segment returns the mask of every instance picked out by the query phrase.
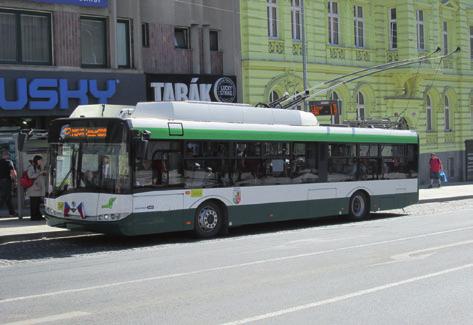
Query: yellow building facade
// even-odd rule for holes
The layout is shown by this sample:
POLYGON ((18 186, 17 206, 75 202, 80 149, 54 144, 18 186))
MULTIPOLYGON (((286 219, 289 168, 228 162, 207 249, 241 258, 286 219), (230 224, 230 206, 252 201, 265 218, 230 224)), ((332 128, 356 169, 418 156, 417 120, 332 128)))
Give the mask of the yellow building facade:
POLYGON ((451 181, 464 181, 473 175, 473 170, 467 168, 465 142, 473 137, 473 0, 406 0, 392 1, 342 0, 336 1, 302 0, 240 0, 240 16, 242 47, 242 77, 243 101, 249 103, 267 102, 287 93, 291 94, 303 90, 302 39, 301 21, 304 13, 308 69, 308 86, 312 87, 322 82, 360 69, 385 63, 424 56, 441 47, 440 55, 453 52, 459 46, 461 51, 443 60, 435 59, 375 74, 340 86, 313 99, 339 99, 342 104, 341 120, 365 120, 387 118, 394 120, 405 119, 409 128, 418 130, 421 146, 420 169, 421 183, 428 184, 429 174, 428 161, 431 152, 437 153, 443 162, 444 168, 451 181))

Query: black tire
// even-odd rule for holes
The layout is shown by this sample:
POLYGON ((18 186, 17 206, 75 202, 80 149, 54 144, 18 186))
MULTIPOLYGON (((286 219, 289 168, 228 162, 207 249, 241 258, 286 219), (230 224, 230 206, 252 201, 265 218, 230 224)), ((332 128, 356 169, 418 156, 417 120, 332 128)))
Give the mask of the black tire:
POLYGON ((194 227, 194 231, 197 237, 202 238, 211 238, 216 236, 220 231, 222 227, 224 220, 224 214, 222 210, 215 202, 208 201, 201 204, 197 209, 195 214, 194 227))
POLYGON ((349 217, 351 220, 358 221, 366 219, 370 213, 370 206, 369 197, 366 193, 361 191, 356 191, 351 197, 349 203, 349 217))

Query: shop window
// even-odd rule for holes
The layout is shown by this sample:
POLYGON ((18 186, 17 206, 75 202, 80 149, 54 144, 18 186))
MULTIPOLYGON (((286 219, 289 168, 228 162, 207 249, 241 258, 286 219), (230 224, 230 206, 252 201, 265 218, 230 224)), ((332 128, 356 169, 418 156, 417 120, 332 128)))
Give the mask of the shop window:
POLYGON ((48 65, 52 65, 51 36, 51 18, 49 14, 30 12, 0 10, 0 38, 2 45, 0 48, 0 62, 12 64, 27 64, 48 65))
POLYGON ((176 27, 174 33, 175 48, 185 49, 189 49, 190 48, 189 35, 189 30, 188 28, 184 28, 176 27))
POLYGON ((117 25, 116 37, 117 41, 117 61, 118 67, 123 68, 131 68, 130 59, 130 29, 129 27, 130 25, 128 20, 118 20, 117 25))
POLYGON ((107 63, 107 37, 106 20, 101 18, 81 17, 80 21, 81 43, 81 65, 85 67, 106 67, 107 63))
POLYGON ((213 51, 218 51, 219 49, 219 35, 218 31, 211 31, 209 32, 210 44, 210 50, 213 51))

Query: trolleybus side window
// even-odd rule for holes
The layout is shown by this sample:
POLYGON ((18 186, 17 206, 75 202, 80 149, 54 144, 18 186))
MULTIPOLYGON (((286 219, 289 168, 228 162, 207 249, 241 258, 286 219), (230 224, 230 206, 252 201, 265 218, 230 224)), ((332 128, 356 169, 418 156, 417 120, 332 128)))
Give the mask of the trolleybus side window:
POLYGON ((177 187, 179 188, 184 186, 184 182, 182 172, 182 141, 149 141, 146 157, 135 160, 135 188, 142 188, 149 187, 154 188, 177 187))
POLYGON ((379 148, 377 144, 359 144, 359 156, 358 167, 359 165, 358 174, 358 179, 363 180, 374 180, 380 178, 380 167, 379 148))
POLYGON ((328 147, 328 182, 334 182, 349 181, 356 180, 359 172, 358 169, 359 169, 357 161, 356 148, 356 144, 330 144, 328 147))
POLYGON ((417 178, 417 157, 416 146, 412 145, 391 145, 381 145, 382 164, 383 176, 384 179, 396 179, 417 178))
POLYGON ((230 148, 231 144, 227 142, 189 141, 185 142, 184 153, 184 175, 186 188, 205 187, 211 187, 228 186, 232 185, 232 156, 230 148))
POLYGON ((318 148, 316 143, 293 143, 293 152, 290 163, 290 169, 291 183, 295 184, 300 183, 310 183, 319 182, 320 180, 318 165, 318 159, 317 154, 318 148))

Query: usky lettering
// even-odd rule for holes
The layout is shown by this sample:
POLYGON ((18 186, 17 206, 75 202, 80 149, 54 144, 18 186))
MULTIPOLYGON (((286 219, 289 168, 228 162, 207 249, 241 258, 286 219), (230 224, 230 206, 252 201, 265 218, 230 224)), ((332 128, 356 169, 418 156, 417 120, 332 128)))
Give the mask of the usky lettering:
POLYGON ((118 80, 106 80, 104 89, 99 89, 99 82, 96 80, 87 80, 85 79, 79 80, 75 86, 71 86, 69 80, 65 79, 58 79, 36 78, 29 81, 25 78, 18 78, 16 81, 16 95, 11 98, 7 98, 7 91, 4 78, 0 78, 0 109, 7 110, 22 110, 26 108, 33 110, 51 110, 58 107, 65 110, 70 108, 69 103, 71 99, 77 99, 81 105, 88 104, 91 98, 100 104, 106 104, 111 97, 116 94, 118 80))

